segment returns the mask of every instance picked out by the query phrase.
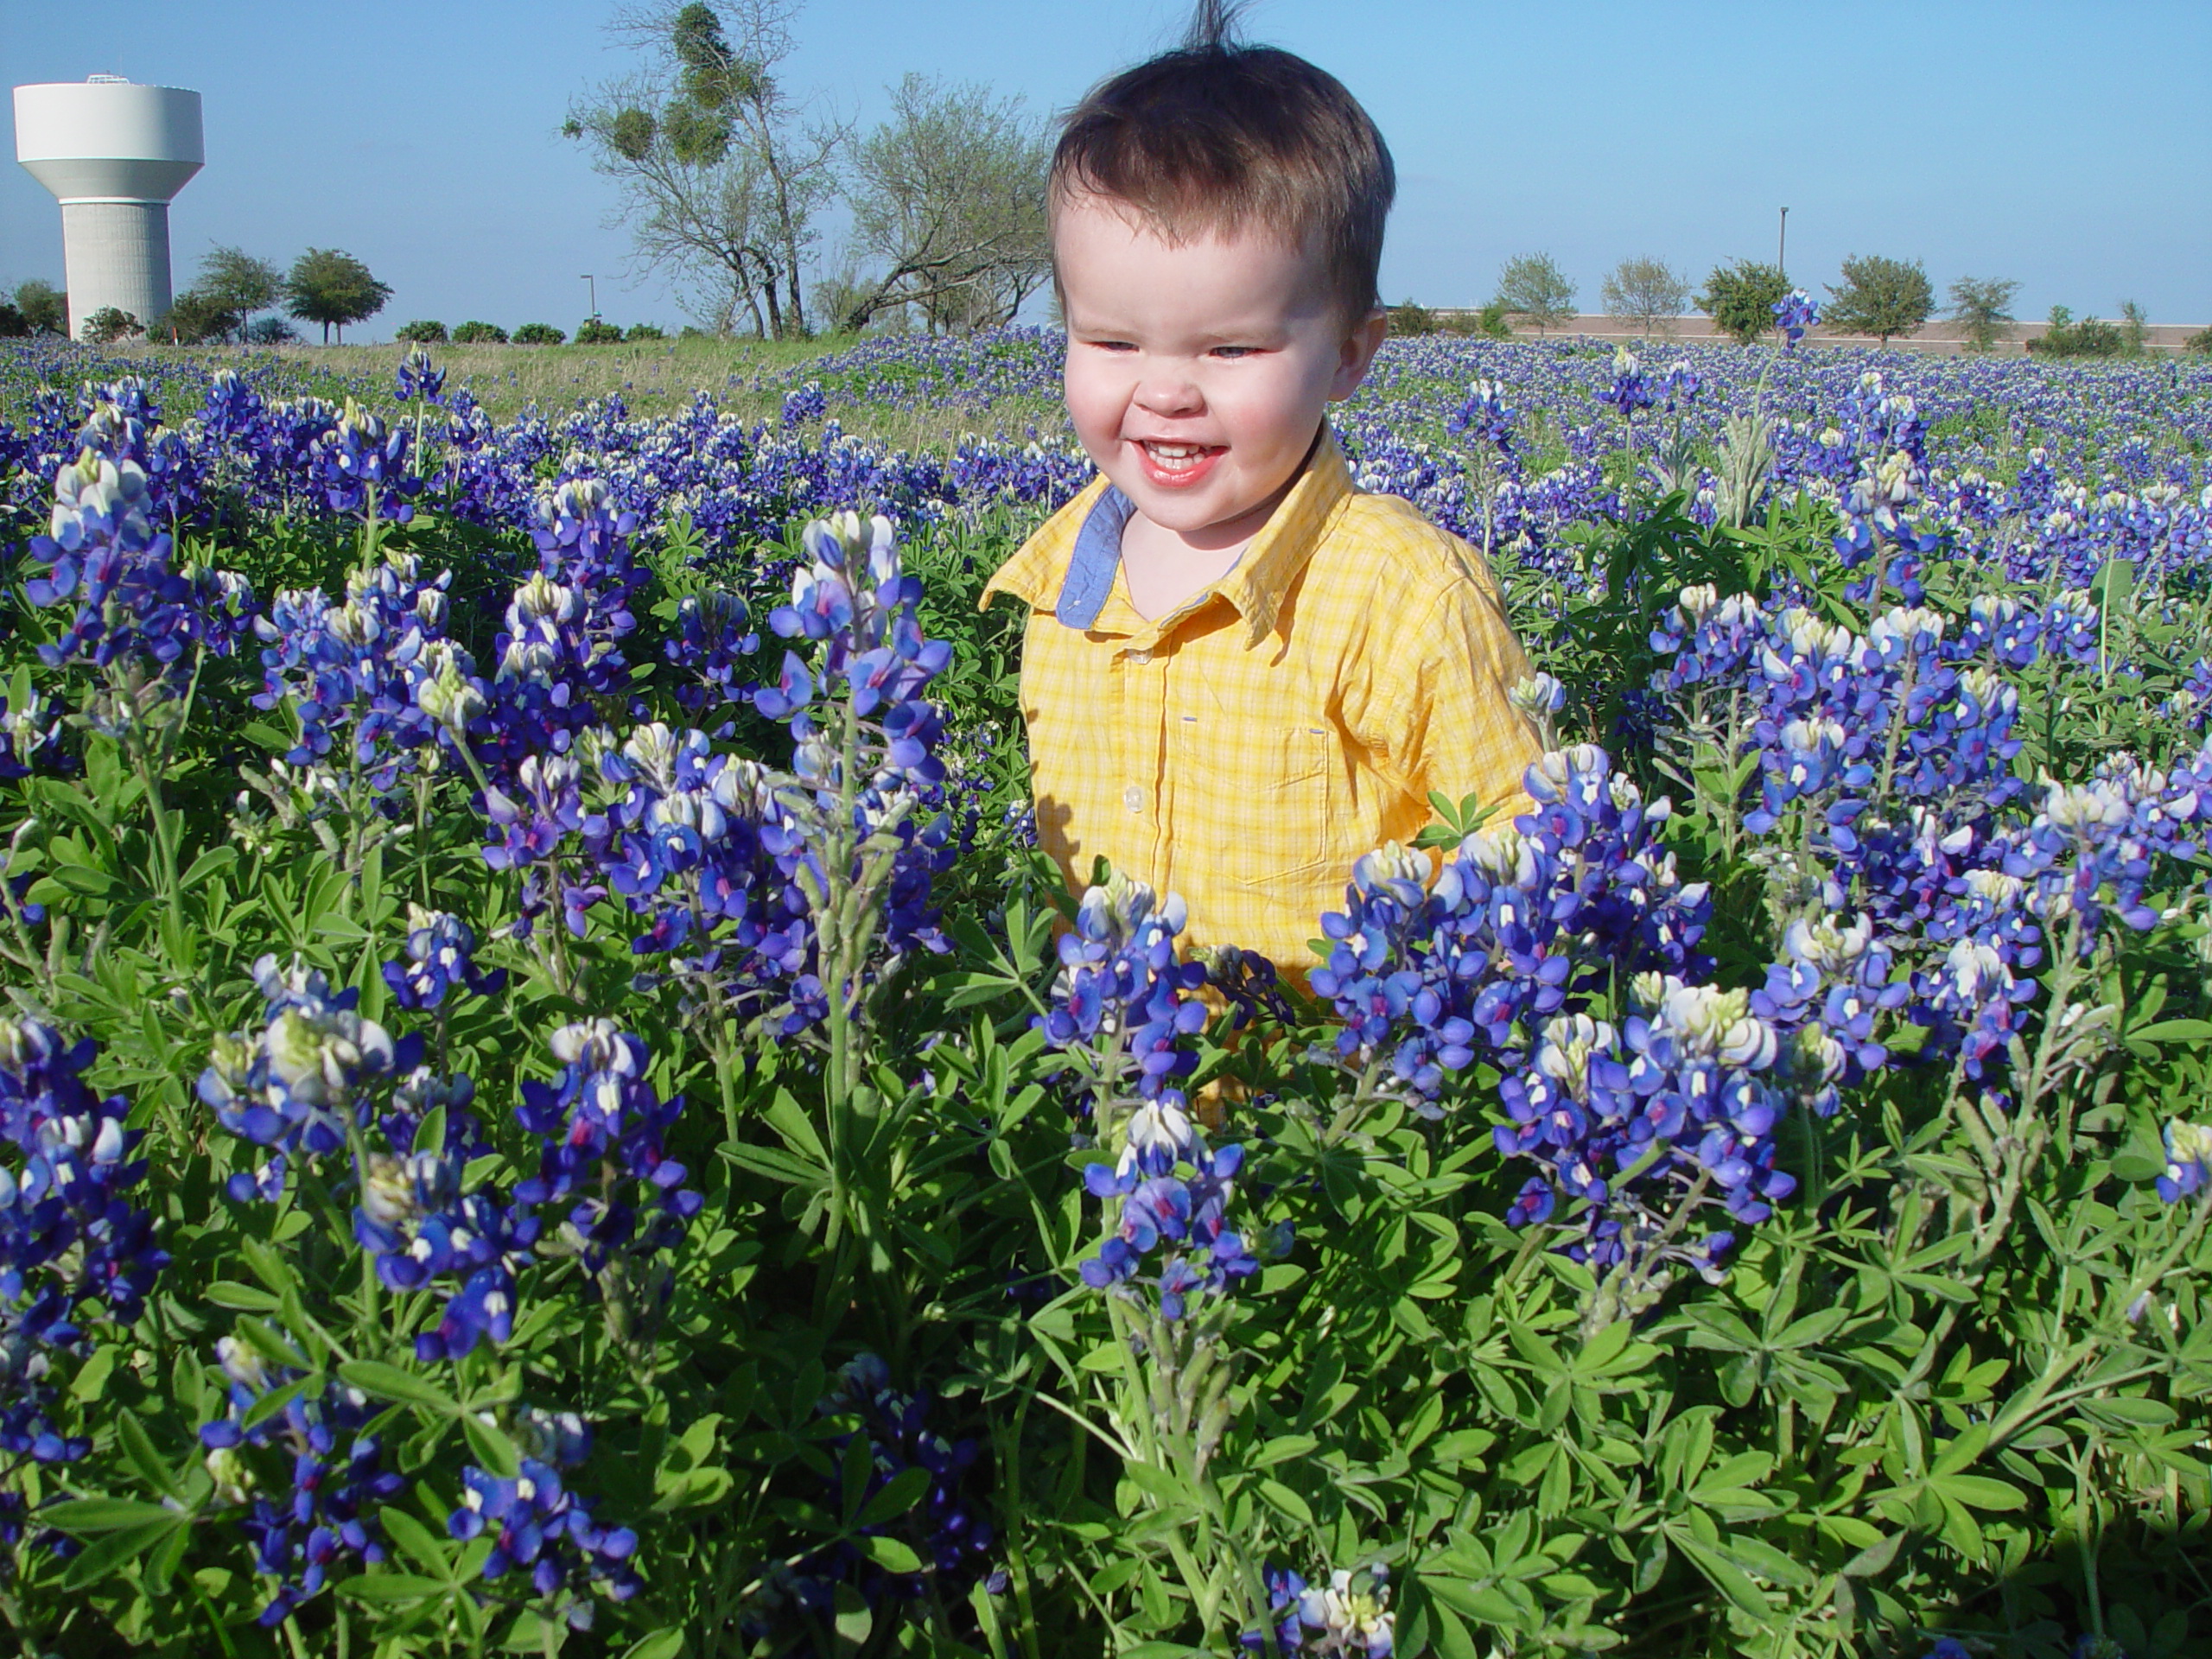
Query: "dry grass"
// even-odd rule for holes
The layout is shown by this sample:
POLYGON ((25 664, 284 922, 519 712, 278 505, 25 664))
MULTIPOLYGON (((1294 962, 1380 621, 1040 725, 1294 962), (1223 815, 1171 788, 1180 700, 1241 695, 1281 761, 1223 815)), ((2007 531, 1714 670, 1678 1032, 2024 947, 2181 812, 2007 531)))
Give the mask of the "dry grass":
MULTIPOLYGON (((808 363, 855 344, 852 339, 827 338, 810 340, 770 342, 698 339, 588 346, 440 345, 428 348, 453 387, 466 386, 495 423, 512 420, 532 407, 549 416, 617 391, 639 418, 671 415, 688 406, 695 392, 707 391, 721 408, 747 421, 776 421, 785 391, 805 379, 808 363)), ((876 443, 917 450, 943 450, 970 433, 1058 444, 1071 435, 1058 400, 1001 404, 986 414, 934 408, 907 410, 834 401, 831 412, 847 431, 876 443)), ((358 376, 384 385, 409 346, 395 344, 335 346, 301 345, 276 348, 278 354, 311 372, 325 372, 339 380, 358 376)), ((139 347, 149 356, 191 359, 212 367, 233 354, 225 347, 139 347)), ((253 354, 265 361, 265 346, 253 354)))

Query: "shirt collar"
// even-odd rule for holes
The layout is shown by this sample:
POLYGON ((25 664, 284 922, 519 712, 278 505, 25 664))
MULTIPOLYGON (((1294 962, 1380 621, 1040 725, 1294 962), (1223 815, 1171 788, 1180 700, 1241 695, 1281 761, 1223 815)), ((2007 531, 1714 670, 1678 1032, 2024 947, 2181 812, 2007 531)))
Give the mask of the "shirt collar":
MULTIPOLYGON (((1283 598, 1354 492, 1347 464, 1334 433, 1325 423, 1311 454, 1290 490, 1230 572, 1154 626, 1162 629, 1217 596, 1230 604, 1246 622, 1246 647, 1255 647, 1277 625, 1283 598)), ((1120 564, 1121 535, 1135 506, 1126 495, 1100 478, 1075 503, 1073 543, 1062 553, 1063 537, 1022 550, 990 581, 982 602, 1000 590, 1013 593, 1039 610, 1054 568, 1065 571, 1052 608, 1063 626, 1087 631, 1096 624, 1113 592, 1120 564)))

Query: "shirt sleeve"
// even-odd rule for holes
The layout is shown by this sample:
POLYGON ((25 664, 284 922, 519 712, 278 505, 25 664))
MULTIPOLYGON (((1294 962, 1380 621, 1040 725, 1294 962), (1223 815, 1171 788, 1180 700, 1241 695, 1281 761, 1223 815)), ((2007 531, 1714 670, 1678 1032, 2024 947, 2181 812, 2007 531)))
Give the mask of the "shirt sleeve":
POLYGON ((1415 624, 1391 639, 1382 658, 1358 739, 1376 755, 1379 770, 1415 800, 1425 802, 1432 791, 1457 804, 1471 794, 1500 810, 1491 822, 1506 822, 1533 807, 1523 789, 1523 773, 1541 752, 1534 727, 1510 702, 1510 689, 1530 672, 1527 659, 1497 596, 1468 574, 1446 582, 1415 624))

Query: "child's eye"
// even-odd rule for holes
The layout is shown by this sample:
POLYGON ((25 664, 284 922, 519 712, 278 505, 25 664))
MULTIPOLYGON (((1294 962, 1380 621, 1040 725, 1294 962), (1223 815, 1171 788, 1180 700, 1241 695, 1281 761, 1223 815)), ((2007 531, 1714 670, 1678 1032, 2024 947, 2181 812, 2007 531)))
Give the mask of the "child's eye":
POLYGON ((1211 349, 1210 355, 1218 358, 1240 359, 1252 354, 1256 348, 1243 346, 1219 346, 1211 349))

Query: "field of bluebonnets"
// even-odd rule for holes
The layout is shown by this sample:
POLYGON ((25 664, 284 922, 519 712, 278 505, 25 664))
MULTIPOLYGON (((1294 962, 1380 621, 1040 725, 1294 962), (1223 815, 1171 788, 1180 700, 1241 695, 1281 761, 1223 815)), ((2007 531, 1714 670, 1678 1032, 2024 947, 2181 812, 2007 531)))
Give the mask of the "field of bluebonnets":
POLYGON ((0 359, 1 635, 0 1605, 24 1654, 739 1654, 1913 1655, 2211 1653, 2211 950, 2202 825, 2212 814, 2212 369, 1662 348, 1639 363, 1568 343, 1395 340, 1340 425, 1363 485, 1402 494, 1488 552, 1542 677, 1521 693, 1555 746, 1529 777, 1534 815, 1475 827, 1440 802, 1440 868, 1389 848, 1350 869, 1306 997, 1236 952, 1179 957, 1179 901, 1109 878, 1071 904, 1031 847, 1014 688, 1018 617, 973 609, 988 571, 1087 471, 1052 421, 1052 338, 873 341, 791 371, 764 421, 717 405, 637 419, 617 397, 496 423, 427 360, 337 390, 273 359, 128 362, 54 344, 0 359), (994 434, 905 454, 853 435, 888 409, 994 434))

